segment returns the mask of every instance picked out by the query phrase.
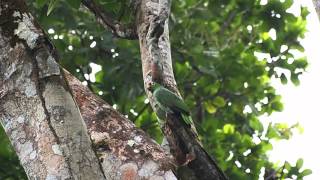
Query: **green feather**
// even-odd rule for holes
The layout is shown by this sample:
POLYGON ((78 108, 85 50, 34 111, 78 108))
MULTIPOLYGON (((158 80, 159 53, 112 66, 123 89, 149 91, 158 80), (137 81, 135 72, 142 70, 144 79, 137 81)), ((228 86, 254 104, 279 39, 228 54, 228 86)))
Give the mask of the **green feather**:
POLYGON ((184 121, 188 124, 192 124, 193 122, 191 117, 189 116, 183 115, 182 113, 182 117, 184 121))
POLYGON ((167 113, 172 113, 176 112, 181 114, 182 118, 186 124, 192 124, 192 118, 191 120, 189 109, 182 99, 178 96, 166 88, 158 84, 155 84, 152 89, 153 91, 153 95, 156 101, 156 102, 159 106, 159 108, 167 113))
POLYGON ((153 96, 155 101, 156 109, 156 113, 158 117, 160 125, 163 125, 164 121, 166 118, 167 114, 174 114, 178 113, 185 124, 189 126, 192 130, 192 132, 197 141, 201 144, 200 140, 199 140, 197 135, 197 131, 193 123, 192 118, 191 118, 189 109, 183 100, 178 96, 172 92, 168 89, 164 87, 159 84, 155 83, 155 84, 151 86, 150 90, 153 92, 153 96))

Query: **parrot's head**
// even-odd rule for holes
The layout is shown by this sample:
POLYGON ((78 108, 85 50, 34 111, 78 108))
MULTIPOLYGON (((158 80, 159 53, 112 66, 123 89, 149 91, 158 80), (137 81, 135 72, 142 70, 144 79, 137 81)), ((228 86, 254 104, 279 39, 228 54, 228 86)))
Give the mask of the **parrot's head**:
POLYGON ((149 84, 147 88, 149 91, 154 92, 157 88, 161 87, 161 85, 155 82, 153 82, 149 84))

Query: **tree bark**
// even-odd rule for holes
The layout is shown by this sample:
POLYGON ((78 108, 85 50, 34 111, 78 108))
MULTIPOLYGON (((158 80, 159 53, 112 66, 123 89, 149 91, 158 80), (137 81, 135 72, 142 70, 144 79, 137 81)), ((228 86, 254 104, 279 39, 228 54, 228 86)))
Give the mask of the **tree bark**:
POLYGON ((134 127, 133 123, 126 119, 99 98, 93 94, 71 75, 67 73, 65 80, 64 72, 56 62, 58 58, 55 50, 43 31, 36 23, 32 15, 28 12, 24 0, 5 0, 0 2, 0 116, 0 120, 27 174, 30 179, 166 179, 176 179, 171 170, 172 166, 171 159, 164 152, 159 145, 154 142, 143 132, 134 127), (71 89, 74 94, 73 98, 71 89))
MULTIPOLYGON (((140 6, 138 10, 137 19, 137 32, 139 37, 143 75, 145 89, 146 93, 155 112, 159 111, 151 92, 148 87, 155 82, 161 84, 173 92, 180 96, 173 73, 169 36, 168 22, 170 11, 170 0, 160 0, 157 2, 150 0, 141 0, 140 6)), ((172 115, 167 115, 166 121, 162 128, 163 131, 169 143, 171 152, 175 158, 178 165, 183 166, 187 164, 188 168, 197 179, 202 179, 206 180, 213 179, 228 179, 212 158, 208 155, 199 142, 193 128, 189 128, 181 123, 182 120, 172 115), (195 157, 189 160, 190 153, 195 157)))
POLYGON ((86 124, 88 126, 88 130, 101 163, 107 179, 151 179, 156 178, 163 179, 176 179, 171 170, 173 167, 173 161, 169 154, 167 154, 162 150, 160 146, 151 139, 141 130, 136 128, 134 124, 116 111, 108 104, 92 93, 88 88, 83 86, 79 80, 78 80, 70 74, 66 72, 66 77, 76 101, 79 106, 81 113, 86 124), (116 169, 120 169, 120 175, 124 175, 124 177, 120 178, 119 173, 116 169))
POLYGON ((320 19, 320 0, 312 0, 317 14, 319 19, 320 19))
POLYGON ((0 120, 12 143, 27 174, 30 179, 104 179, 104 176, 96 156, 91 147, 92 146, 84 124, 78 109, 69 90, 58 65, 55 61, 55 57, 45 43, 45 39, 43 31, 34 24, 34 20, 31 14, 26 10, 26 4, 22 1, 1 1, 1 30, 0 41, 1 53, 0 62, 0 85, 1 89, 0 120))

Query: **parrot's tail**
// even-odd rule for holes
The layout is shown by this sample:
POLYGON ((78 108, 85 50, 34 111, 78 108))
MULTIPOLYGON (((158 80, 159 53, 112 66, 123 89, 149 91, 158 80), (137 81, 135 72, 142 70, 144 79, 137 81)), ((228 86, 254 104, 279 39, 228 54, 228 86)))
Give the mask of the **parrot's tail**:
POLYGON ((191 117, 187 115, 181 114, 183 119, 185 123, 189 125, 193 124, 192 118, 191 117))

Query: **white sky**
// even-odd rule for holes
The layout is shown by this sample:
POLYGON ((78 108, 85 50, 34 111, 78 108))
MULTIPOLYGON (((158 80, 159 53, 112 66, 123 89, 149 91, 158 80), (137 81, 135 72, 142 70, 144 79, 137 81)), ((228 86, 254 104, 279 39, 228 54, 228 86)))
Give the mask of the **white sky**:
POLYGON ((286 122, 291 125, 298 122, 304 127, 304 133, 301 135, 296 133, 290 141, 279 141, 273 143, 274 149, 270 153, 270 157, 273 162, 282 162, 287 159, 293 165, 298 158, 304 158, 304 165, 303 167, 312 169, 313 173, 312 175, 306 176, 305 180, 315 180, 320 178, 320 141, 316 138, 320 137, 320 108, 319 110, 320 97, 320 25, 311 0, 295 0, 294 7, 292 8, 292 12, 299 12, 300 4, 307 6, 310 12, 311 12, 307 18, 307 27, 308 31, 305 37, 301 42, 305 49, 309 64, 307 72, 300 76, 301 83, 300 86, 296 87, 292 84, 284 85, 277 81, 273 82, 277 90, 282 96, 282 100, 284 103, 285 108, 283 112, 273 114, 269 117, 262 118, 262 120, 271 120, 275 122, 286 122))

